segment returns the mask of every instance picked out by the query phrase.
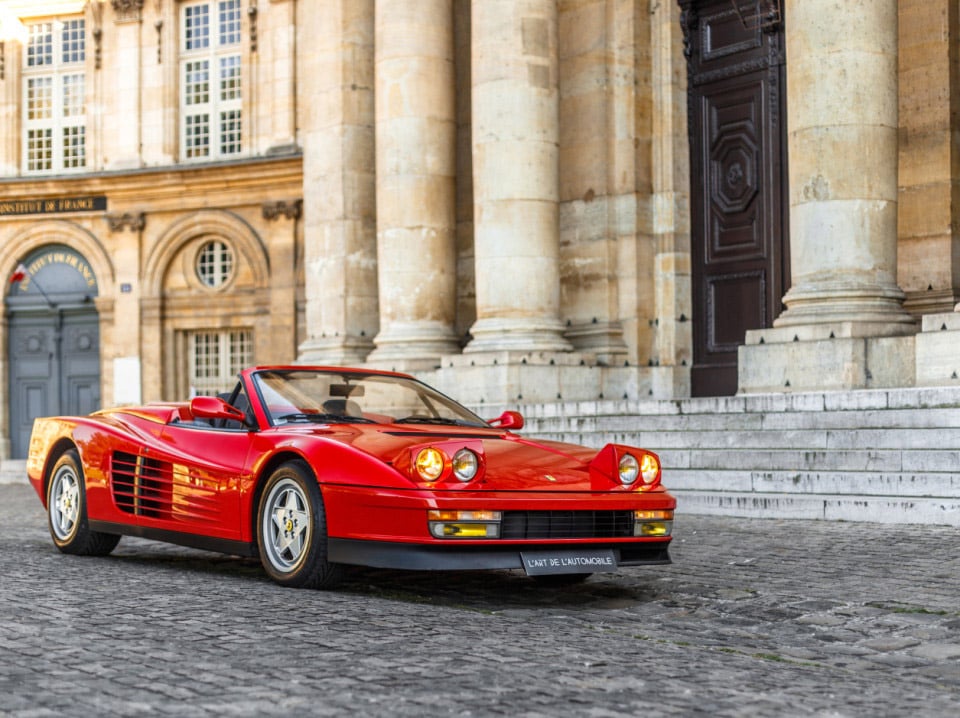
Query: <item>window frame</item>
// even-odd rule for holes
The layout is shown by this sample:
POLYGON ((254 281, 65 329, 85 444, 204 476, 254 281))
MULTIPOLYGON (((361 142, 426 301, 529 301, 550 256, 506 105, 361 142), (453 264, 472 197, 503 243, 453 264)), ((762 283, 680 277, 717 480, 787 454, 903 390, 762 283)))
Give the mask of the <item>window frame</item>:
POLYGON ((232 327, 228 328, 191 329, 184 331, 187 369, 187 380, 190 396, 203 395, 217 395, 231 390, 236 384, 240 371, 254 364, 254 331, 252 327, 232 327), (198 343, 201 339, 205 344, 204 352, 208 355, 202 359, 198 354, 198 343), (204 376, 199 375, 200 364, 213 370, 213 374, 205 372, 204 376))
POLYGON ((87 45, 86 40, 87 23, 83 15, 66 15, 45 18, 26 23, 27 39, 22 59, 21 120, 21 172, 33 176, 78 173, 88 169, 86 78, 87 45), (34 38, 48 36, 39 42, 39 50, 34 38))
POLYGON ((184 162, 208 162, 243 157, 246 153, 244 136, 243 77, 244 56, 242 38, 243 7, 241 0, 195 0, 180 4, 178 42, 179 53, 178 82, 180 160, 184 162))

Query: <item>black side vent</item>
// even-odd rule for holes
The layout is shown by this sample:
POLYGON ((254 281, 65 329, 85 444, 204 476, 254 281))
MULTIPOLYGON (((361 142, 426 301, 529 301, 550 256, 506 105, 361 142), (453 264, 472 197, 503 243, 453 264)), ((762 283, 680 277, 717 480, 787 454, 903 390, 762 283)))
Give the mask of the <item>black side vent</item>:
POLYGON ((157 518, 167 518, 171 515, 173 477, 171 464, 122 452, 114 452, 111 464, 111 482, 115 501, 119 509, 129 513, 157 518))

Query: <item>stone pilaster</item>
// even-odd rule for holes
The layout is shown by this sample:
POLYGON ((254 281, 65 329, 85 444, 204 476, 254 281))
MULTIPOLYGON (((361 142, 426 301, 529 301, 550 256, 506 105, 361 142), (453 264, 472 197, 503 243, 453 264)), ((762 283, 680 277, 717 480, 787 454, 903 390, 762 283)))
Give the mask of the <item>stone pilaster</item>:
POLYGON ((143 73, 141 52, 142 2, 113 2, 113 15, 104 14, 104 33, 111 37, 112 42, 103 43, 103 57, 100 71, 108 74, 102 80, 113 84, 103 116, 103 144, 100 157, 105 158, 105 168, 109 170, 135 168, 141 166, 141 85, 143 73))
POLYGON ((570 351, 570 344, 564 339, 559 314, 559 107, 557 39, 557 4, 555 0, 486 0, 472 4, 472 88, 477 320, 471 329, 473 339, 464 352, 511 350, 570 351))
POLYGON ((831 0, 786 0, 787 91, 792 287, 783 299, 787 309, 774 323, 774 329, 750 331, 740 353, 740 391, 764 391, 776 388, 857 388, 901 381, 897 367, 879 363, 881 355, 896 357, 896 350, 870 352, 868 346, 873 338, 909 335, 916 331, 913 319, 902 307, 904 295, 897 285, 897 215, 898 89, 897 0, 879 0, 869 3, 838 3, 831 0))
POLYGON ((260 106, 261 142, 270 154, 294 150, 296 146, 296 99, 297 87, 296 60, 298 46, 296 41, 297 3, 292 0, 274 0, 254 14, 248 13, 249 22, 257 29, 256 52, 251 53, 251 65, 255 65, 253 58, 258 58, 257 67, 262 77, 269 78, 260 89, 265 93, 260 106))
POLYGON ((13 176, 18 174, 18 160, 20 152, 21 135, 20 124, 20 69, 22 65, 21 43, 17 36, 22 34, 22 27, 16 17, 11 13, 0 17, 0 176, 13 176))
POLYGON ((310 50, 298 54, 298 94, 305 99, 298 108, 303 157, 306 340, 299 346, 299 361, 307 363, 361 363, 373 348, 372 339, 379 329, 376 266, 374 146, 374 0, 322 0, 315 11, 298 15, 298 46, 310 50))
POLYGON ((454 328, 456 313, 456 247, 455 240, 456 114, 453 52, 454 18, 451 0, 376 0, 376 160, 377 236, 380 316, 380 332, 375 339, 376 349, 368 358, 368 362, 422 361, 432 366, 439 363, 439 356, 459 351, 454 328))

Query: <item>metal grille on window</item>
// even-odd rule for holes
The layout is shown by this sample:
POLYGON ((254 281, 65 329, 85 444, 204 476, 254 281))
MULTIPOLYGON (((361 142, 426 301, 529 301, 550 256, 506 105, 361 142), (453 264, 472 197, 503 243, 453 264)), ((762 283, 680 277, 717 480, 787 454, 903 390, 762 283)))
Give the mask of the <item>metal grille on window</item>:
POLYGON ((213 395, 228 391, 236 384, 238 371, 253 364, 253 333, 247 329, 218 330, 191 332, 188 337, 189 357, 189 369, 191 393, 195 395, 213 395))

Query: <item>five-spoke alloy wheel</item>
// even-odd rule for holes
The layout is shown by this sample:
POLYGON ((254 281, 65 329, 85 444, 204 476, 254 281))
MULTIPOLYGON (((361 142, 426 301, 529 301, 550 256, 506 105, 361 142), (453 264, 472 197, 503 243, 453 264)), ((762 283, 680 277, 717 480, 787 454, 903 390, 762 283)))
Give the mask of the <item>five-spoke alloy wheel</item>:
POLYGON ((69 450, 62 455, 54 466, 47 493, 48 524, 53 541, 59 550, 65 553, 81 555, 105 555, 110 553, 119 541, 120 535, 96 532, 89 529, 87 520, 85 491, 83 473, 78 455, 75 450, 69 450))
POLYGON ((270 577, 279 584, 293 587, 326 588, 334 586, 342 578, 342 566, 327 562, 327 539, 325 513, 321 493, 316 480, 307 466, 297 460, 280 465, 268 479, 259 502, 257 539, 262 564, 270 577))

